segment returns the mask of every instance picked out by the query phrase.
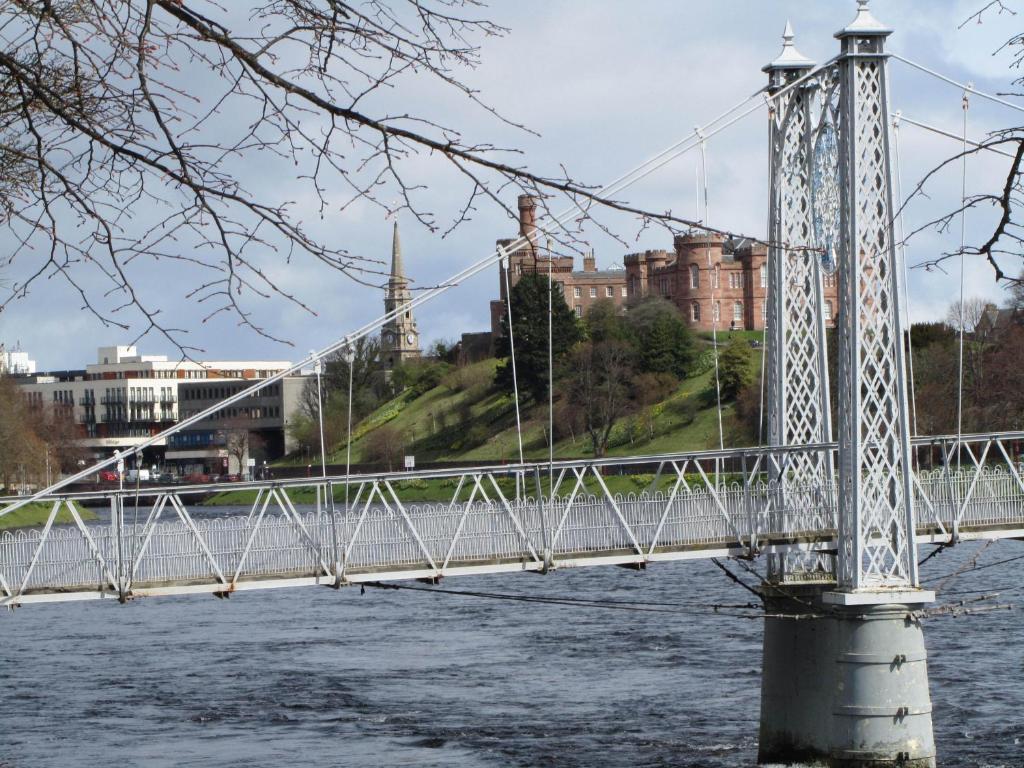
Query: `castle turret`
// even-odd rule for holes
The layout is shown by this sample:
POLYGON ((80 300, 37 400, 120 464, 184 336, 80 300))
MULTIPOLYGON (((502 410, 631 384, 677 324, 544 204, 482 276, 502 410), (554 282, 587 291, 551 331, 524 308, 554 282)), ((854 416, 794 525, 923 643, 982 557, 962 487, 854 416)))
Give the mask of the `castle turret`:
POLYGON ((520 228, 520 235, 525 238, 531 246, 536 246, 537 240, 536 215, 536 201, 533 196, 525 194, 518 197, 518 204, 520 228))

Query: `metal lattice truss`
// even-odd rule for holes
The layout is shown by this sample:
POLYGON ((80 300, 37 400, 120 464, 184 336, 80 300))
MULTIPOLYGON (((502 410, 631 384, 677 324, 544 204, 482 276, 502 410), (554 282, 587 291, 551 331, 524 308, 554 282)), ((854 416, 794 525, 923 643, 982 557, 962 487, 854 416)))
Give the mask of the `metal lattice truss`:
POLYGON ((842 590, 869 590, 916 587, 917 576, 914 517, 900 293, 892 222, 893 212, 887 126, 887 101, 883 47, 885 33, 842 33, 843 53, 839 61, 840 93, 839 170, 841 202, 839 265, 839 345, 838 364, 840 513, 839 586, 842 590))
MULTIPOLYGON (((93 493, 53 498, 44 527, 0 534, 0 605, 105 598, 122 599, 173 594, 212 593, 223 596, 244 590, 310 585, 338 586, 360 582, 522 571, 546 572, 555 568, 617 564, 638 567, 663 561, 735 556, 776 558, 786 552, 833 553, 838 545, 834 486, 776 482, 773 469, 810 451, 826 462, 837 453, 835 443, 796 449, 755 448, 674 456, 557 463, 551 475, 554 495, 535 495, 549 481, 547 464, 351 477, 349 506, 342 502, 345 478, 308 479, 232 485, 233 490, 251 490, 254 500, 246 513, 211 517, 210 509, 194 503, 224 487, 171 487, 147 489, 140 505, 132 492, 93 493), (610 492, 609 477, 625 472, 647 484, 628 494, 610 492), (110 510, 109 520, 85 523, 77 509, 85 502, 110 510), (445 502, 414 501, 430 489, 448 495, 445 502), (726 483, 713 469, 724 465, 736 481, 726 483), (299 492, 312 499, 316 488, 317 505, 295 503, 299 492), (534 496, 514 495, 513 488, 536 488, 534 496)), ((940 543, 981 538, 1024 537, 1024 483, 1012 449, 1024 440, 1024 433, 979 436, 958 444, 955 438, 917 441, 920 466, 935 466, 912 477, 913 493, 922 517, 917 531, 922 540, 940 543)), ((833 574, 806 558, 791 560, 790 581, 829 581, 833 574)))
MULTIPOLYGON (((837 178, 822 174, 821 152, 817 151, 834 127, 835 68, 826 68, 775 98, 772 104, 770 130, 770 156, 771 160, 769 277, 768 284, 766 399, 769 444, 775 446, 809 445, 831 441, 831 431, 820 250, 828 250, 821 236, 821 217, 816 215, 820 201, 836 195, 837 178)), ((776 468, 781 489, 792 484, 831 488, 833 479, 831 456, 808 453, 789 456, 787 465, 776 468)), ((833 573, 833 558, 814 552, 789 552, 770 561, 769 580, 805 579, 808 573, 833 573)), ((771 90, 793 83, 804 74, 807 68, 771 68, 771 90)))

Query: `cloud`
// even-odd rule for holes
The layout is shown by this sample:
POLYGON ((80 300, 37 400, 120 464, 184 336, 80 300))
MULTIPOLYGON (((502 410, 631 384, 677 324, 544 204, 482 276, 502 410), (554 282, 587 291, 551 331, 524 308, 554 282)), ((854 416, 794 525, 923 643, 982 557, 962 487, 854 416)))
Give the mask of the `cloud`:
MULTIPOLYGON (((575 177, 593 184, 608 180, 691 133, 695 127, 764 85, 760 67, 778 54, 783 24, 791 18, 800 50, 820 63, 839 51, 833 33, 854 18, 854 2, 809 3, 797 0, 766 3, 756 0, 674 2, 654 0, 630 9, 613 2, 557 0, 542 4, 498 3, 486 13, 512 31, 507 37, 480 40, 482 65, 465 76, 490 104, 540 133, 538 138, 501 124, 463 97, 416 79, 402 80, 396 89, 374 96, 369 105, 382 112, 419 111, 459 127, 467 139, 523 148, 517 160, 539 173, 558 174, 563 163, 575 177)), ((277 281, 316 310, 315 317, 280 300, 244 299, 254 322, 296 342, 295 349, 278 346, 240 328, 226 314, 201 324, 202 312, 183 298, 195 275, 174 275, 172 265, 161 264, 139 273, 140 284, 212 357, 275 359, 319 346, 382 313, 382 291, 353 282, 304 256, 285 263, 283 256, 269 251, 259 259, 277 281)), ((1006 88, 1011 78, 1004 58, 989 56, 1014 21, 990 19, 956 30, 977 3, 937 4, 930 0, 876 2, 872 12, 896 29, 889 47, 955 77, 992 91, 1006 88)), ((17 339, 46 368, 81 366, 93 358, 95 346, 120 342, 131 336, 103 328, 83 312, 71 289, 50 279, 4 313, 0 337, 9 343, 17 339)), ((767 120, 763 109, 708 142, 710 221, 730 229, 763 234, 767 217, 767 120)), ((340 183, 326 190, 331 204, 321 217, 318 199, 285 163, 263 156, 237 167, 258 192, 293 201, 295 215, 332 245, 386 261, 390 254, 390 225, 376 206, 361 202, 339 212, 338 205, 351 194, 340 183)), ((467 223, 443 239, 404 216, 400 218, 407 271, 420 287, 433 285, 492 251, 495 239, 513 234, 516 226, 498 206, 483 203, 467 223)), ((416 313, 424 341, 489 327, 489 300, 497 293, 497 273, 494 269, 416 313)), ((914 116, 959 131, 960 92, 893 61, 890 67, 893 105, 914 116)), ((691 151, 619 197, 639 205, 689 216, 696 210, 694 172, 699 153, 691 151)), ((422 153, 407 163, 409 176, 426 186, 419 198, 445 222, 459 210, 466 190, 442 159, 422 153)), ((914 319, 940 318, 959 289, 959 272, 949 263, 947 273, 910 270, 911 309, 914 319)), ((907 127, 901 134, 904 188, 957 148, 954 142, 907 127)), ((637 223, 629 216, 605 218, 628 242, 628 249, 592 228, 586 231, 601 264, 619 263, 625 250, 670 246, 669 236, 654 228, 637 237, 637 223)), ((951 169, 938 176, 928 194, 907 208, 907 228, 911 230, 955 204, 959 197, 959 170, 951 169)), ((907 255, 912 264, 959 245, 959 226, 948 234, 925 233, 913 240, 907 255)), ((1014 113, 973 100, 970 131, 977 135, 1018 121, 1014 113)), ((971 162, 970 188, 979 191, 1001 186, 1005 163, 989 158, 971 162)), ((972 263, 965 278, 967 293, 1002 298, 988 270, 972 263)), ((990 219, 982 211, 968 217, 967 240, 981 238, 990 219)), ((153 337, 139 344, 145 352, 174 354, 167 343, 153 337)))

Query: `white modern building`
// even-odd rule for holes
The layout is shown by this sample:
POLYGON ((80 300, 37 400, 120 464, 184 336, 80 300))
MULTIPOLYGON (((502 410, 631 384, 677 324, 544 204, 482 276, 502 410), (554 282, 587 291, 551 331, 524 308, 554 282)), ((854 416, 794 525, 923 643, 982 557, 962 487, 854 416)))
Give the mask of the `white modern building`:
POLYGON ((0 344, 0 375, 19 375, 34 374, 36 371, 36 362, 30 359, 27 352, 20 350, 20 346, 16 346, 15 350, 8 350, 5 345, 0 344))
POLYGON ((83 445, 101 455, 109 455, 110 450, 127 450, 161 431, 178 420, 178 388, 181 383, 208 380, 246 381, 265 378, 289 367, 288 361, 171 361, 164 355, 140 355, 134 346, 99 347, 97 361, 82 370, 22 373, 15 378, 32 406, 64 409, 80 428, 83 445))

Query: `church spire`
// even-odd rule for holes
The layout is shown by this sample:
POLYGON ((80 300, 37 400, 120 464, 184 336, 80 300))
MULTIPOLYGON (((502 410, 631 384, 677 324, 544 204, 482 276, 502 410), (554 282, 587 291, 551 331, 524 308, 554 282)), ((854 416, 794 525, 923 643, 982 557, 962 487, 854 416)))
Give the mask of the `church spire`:
POLYGON ((397 218, 393 225, 393 234, 392 255, 391 272, 390 281, 393 287, 396 283, 404 285, 406 283, 404 272, 398 223, 397 218))
POLYGON ((385 311, 391 317, 381 330, 381 345, 382 359, 386 369, 391 369, 397 364, 420 356, 418 331, 411 307, 412 296, 409 287, 409 281, 405 274, 397 219, 393 225, 392 255, 391 270, 384 299, 385 311))

